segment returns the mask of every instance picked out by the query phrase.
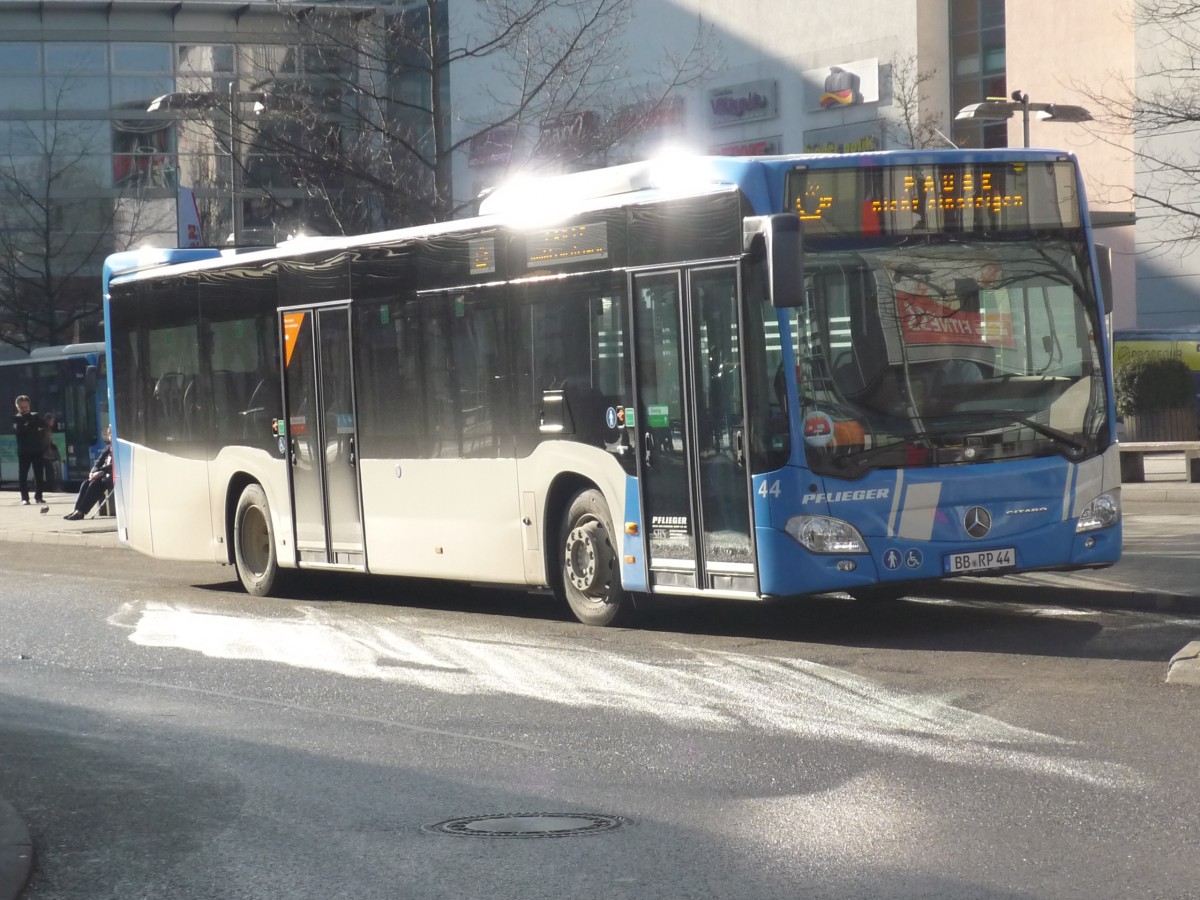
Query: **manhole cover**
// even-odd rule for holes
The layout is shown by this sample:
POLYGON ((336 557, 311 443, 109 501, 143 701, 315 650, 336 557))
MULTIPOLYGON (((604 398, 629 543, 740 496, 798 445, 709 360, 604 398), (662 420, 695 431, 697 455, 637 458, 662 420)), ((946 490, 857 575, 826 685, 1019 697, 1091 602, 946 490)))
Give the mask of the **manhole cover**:
POLYGON ((618 828, 628 821, 622 817, 599 814, 567 814, 538 812, 527 813, 461 817, 422 827, 426 833, 489 838, 548 838, 576 836, 600 833, 618 828))

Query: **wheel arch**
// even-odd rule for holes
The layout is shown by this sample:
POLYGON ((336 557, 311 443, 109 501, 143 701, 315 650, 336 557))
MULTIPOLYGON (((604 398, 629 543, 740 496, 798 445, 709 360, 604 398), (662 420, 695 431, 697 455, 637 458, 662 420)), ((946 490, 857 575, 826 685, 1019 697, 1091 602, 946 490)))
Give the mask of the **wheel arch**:
MULTIPOLYGON (((559 531, 572 499, 582 490, 595 489, 604 494, 603 488, 592 479, 574 472, 566 472, 557 476, 548 487, 542 518, 542 540, 548 584, 553 589, 562 578, 562 549, 559 545, 559 531)), ((613 505, 605 497, 610 507, 610 514, 613 505)))
POLYGON ((244 471, 238 471, 231 476, 227 486, 224 508, 224 523, 226 564, 235 565, 234 529, 235 523, 235 516, 240 498, 246 487, 252 484, 258 484, 265 493, 266 489, 258 478, 244 471))

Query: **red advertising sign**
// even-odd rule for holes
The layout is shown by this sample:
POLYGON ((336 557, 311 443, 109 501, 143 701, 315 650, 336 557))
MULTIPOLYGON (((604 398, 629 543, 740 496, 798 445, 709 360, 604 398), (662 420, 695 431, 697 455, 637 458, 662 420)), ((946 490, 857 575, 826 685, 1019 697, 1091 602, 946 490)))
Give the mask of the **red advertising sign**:
POLYGON ((724 156, 752 156, 773 155, 779 152, 780 137, 769 137, 760 139, 722 145, 710 149, 711 154, 724 156))
POLYGON ((927 297, 896 291, 896 297, 902 333, 907 344, 941 344, 1014 347, 1011 315, 988 311, 972 312, 958 309, 927 297))

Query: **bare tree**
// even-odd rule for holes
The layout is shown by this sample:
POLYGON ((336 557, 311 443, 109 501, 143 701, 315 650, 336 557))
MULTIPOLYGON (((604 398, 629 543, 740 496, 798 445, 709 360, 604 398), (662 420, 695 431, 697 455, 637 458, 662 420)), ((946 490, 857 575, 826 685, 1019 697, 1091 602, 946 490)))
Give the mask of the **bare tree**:
POLYGON ((930 99, 925 93, 925 86, 937 76, 937 69, 920 69, 917 55, 893 56, 890 65, 892 102, 898 117, 889 122, 888 133, 892 140, 906 148, 917 149, 943 145, 948 142, 941 133, 942 117, 940 112, 930 112, 930 99))
POLYGON ((1138 47, 1138 66, 1132 80, 1116 73, 1102 85, 1081 87, 1109 132, 1108 140, 1120 147, 1132 134, 1137 174, 1131 195, 1142 211, 1138 217, 1156 219, 1154 232, 1161 248, 1190 244, 1200 238, 1200 149, 1195 136, 1200 123, 1200 3, 1195 0, 1137 0, 1132 21, 1138 47))
POLYGON ((382 7, 366 15, 334 4, 300 9, 287 3, 279 6, 297 39, 305 73, 299 78, 290 62, 265 73, 255 89, 264 91, 265 115, 259 119, 247 168, 248 182, 270 195, 272 185, 301 186, 323 206, 327 226, 346 233, 449 219, 474 202, 451 184, 455 156, 490 144, 511 168, 551 167, 564 170, 605 164, 639 135, 652 131, 674 106, 678 90, 710 75, 721 63, 711 29, 697 19, 694 30, 663 49, 653 70, 630 72, 625 42, 634 14, 634 0, 491 0, 485 6, 467 5, 471 26, 450 28, 445 0, 421 0, 401 7, 382 7), (450 109, 449 79, 480 85, 471 105, 450 109))
POLYGON ((46 120, 12 121, 6 130, 7 144, 0 148, 0 342, 25 349, 99 337, 102 305, 97 276, 105 254, 131 246, 153 232, 174 232, 173 204, 141 201, 138 195, 145 186, 140 178, 115 189, 110 186, 114 156, 95 152, 97 145, 107 147, 108 120, 78 120, 64 115, 72 79, 60 81, 53 116, 46 120))

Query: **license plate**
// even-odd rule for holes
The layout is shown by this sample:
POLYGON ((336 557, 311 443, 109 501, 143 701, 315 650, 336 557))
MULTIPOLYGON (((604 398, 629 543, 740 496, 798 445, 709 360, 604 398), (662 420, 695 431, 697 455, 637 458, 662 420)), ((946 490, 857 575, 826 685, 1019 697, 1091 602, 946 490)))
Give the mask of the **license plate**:
POLYGON ((944 557, 945 573, 951 574, 1008 568, 1015 567, 1015 548, 1000 548, 999 549, 983 550, 961 553, 949 554, 944 557))

